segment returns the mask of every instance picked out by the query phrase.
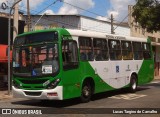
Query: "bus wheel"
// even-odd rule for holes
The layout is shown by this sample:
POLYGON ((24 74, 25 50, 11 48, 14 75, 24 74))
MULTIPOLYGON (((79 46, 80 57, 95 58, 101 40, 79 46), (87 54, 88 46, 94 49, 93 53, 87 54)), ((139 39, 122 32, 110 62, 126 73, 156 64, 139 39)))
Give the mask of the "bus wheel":
POLYGON ((85 82, 82 87, 81 95, 80 100, 81 98, 81 102, 85 103, 90 101, 92 93, 92 91, 91 86, 89 82, 85 82))
POLYGON ((131 76, 130 87, 130 91, 131 93, 135 93, 137 89, 137 79, 135 75, 133 75, 131 76))

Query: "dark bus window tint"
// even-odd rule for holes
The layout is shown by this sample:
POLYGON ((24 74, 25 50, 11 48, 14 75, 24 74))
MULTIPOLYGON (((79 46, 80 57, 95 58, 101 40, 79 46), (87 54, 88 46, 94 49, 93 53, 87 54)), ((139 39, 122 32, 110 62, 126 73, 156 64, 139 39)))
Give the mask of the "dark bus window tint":
POLYGON ((63 67, 65 70, 70 69, 77 68, 78 66, 78 50, 76 41, 65 40, 67 41, 63 41, 62 48, 62 55, 63 63, 63 67))
POLYGON ((132 45, 133 45, 134 59, 137 60, 142 60, 143 58, 143 52, 142 54, 143 50, 142 52, 142 47, 140 42, 133 42, 132 45))
POLYGON ((144 59, 151 59, 151 53, 150 44, 148 43, 142 43, 143 51, 143 55, 144 59))
POLYGON ((20 36, 16 38, 14 44, 15 46, 19 45, 28 44, 34 43, 47 42, 51 42, 59 40, 58 39, 58 33, 56 32, 43 32, 41 33, 37 33, 29 34, 24 36, 20 36))
POLYGON ((108 43, 109 47, 109 51, 110 59, 113 60, 121 60, 122 58, 121 50, 120 41, 118 40, 109 40, 108 43))
POLYGON ((92 42, 91 38, 85 37, 79 37, 79 43, 80 55, 80 59, 83 61, 93 61, 94 57, 93 59, 93 55, 92 42))
POLYGON ((133 58, 132 45, 130 41, 121 41, 122 51, 123 60, 132 60, 133 58))
POLYGON ((95 38, 97 39, 93 39, 94 53, 94 57, 96 61, 103 61, 108 60, 108 52, 107 41, 105 39, 101 39, 95 38))

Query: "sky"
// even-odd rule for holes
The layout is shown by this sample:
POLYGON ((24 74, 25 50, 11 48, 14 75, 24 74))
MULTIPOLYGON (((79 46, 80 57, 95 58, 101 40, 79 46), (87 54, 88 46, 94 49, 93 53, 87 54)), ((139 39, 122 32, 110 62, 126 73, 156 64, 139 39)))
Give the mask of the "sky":
MULTIPOLYGON (((113 14, 115 22, 116 21, 123 21, 123 20, 128 14, 128 5, 134 5, 136 0, 29 0, 30 2, 30 11, 32 15, 42 14, 46 13, 47 15, 60 14, 77 14, 86 16, 91 17, 102 20, 106 20, 109 21, 111 13, 112 14, 113 14)), ((8 10, 3 10, 1 7, 1 3, 3 3, 3 2, 7 4, 7 6, 11 6, 13 4, 14 0, 0 0, 0 12, 8 12, 8 10)), ((27 8, 26 4, 27 0, 21 0, 23 1, 19 3, 19 7, 20 11, 24 12, 24 14, 26 14, 27 8)), ((127 18, 124 20, 127 21, 127 18)))

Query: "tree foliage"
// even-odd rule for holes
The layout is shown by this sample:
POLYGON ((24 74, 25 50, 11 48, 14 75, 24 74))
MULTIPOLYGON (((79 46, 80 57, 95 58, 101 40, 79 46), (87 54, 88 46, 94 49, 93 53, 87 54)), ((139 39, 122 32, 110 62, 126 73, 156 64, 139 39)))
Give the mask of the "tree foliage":
POLYGON ((151 32, 156 31, 154 32, 160 31, 160 4, 159 0, 135 0, 137 1, 136 5, 133 6, 133 11, 132 15, 135 19, 135 21, 139 23, 142 27, 143 28, 147 29, 148 32, 151 32))

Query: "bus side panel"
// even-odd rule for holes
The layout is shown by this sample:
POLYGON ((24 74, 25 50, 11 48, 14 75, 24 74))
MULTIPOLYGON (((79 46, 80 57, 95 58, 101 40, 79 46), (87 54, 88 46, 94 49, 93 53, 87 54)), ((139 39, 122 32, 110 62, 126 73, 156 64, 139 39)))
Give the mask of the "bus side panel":
POLYGON ((77 69, 75 69, 63 71, 62 75, 63 89, 63 99, 67 99, 80 96, 80 83, 79 81, 80 77, 79 73, 80 75, 80 71, 78 67, 77 69))
MULTIPOLYGON (((83 67, 82 72, 83 76, 82 76, 84 79, 87 78, 89 77, 93 79, 94 83, 94 94, 107 91, 112 90, 114 90, 114 88, 108 85, 100 76, 96 70, 96 68, 95 70, 91 64, 92 63, 95 61, 90 62, 92 61, 88 62, 82 62, 83 66, 86 66, 84 67, 83 67)), ((83 81, 85 80, 82 81, 81 79, 81 86, 83 85, 83 81)))
POLYGON ((62 75, 63 83, 63 99, 67 99, 76 97, 80 97, 81 93, 82 85, 83 85, 83 81, 87 78, 92 78, 95 84, 95 88, 94 93, 104 92, 105 91, 111 90, 115 89, 113 88, 103 81, 98 74, 95 74, 95 71, 89 63, 90 62, 80 62, 79 68, 73 70, 63 71, 62 75))
POLYGON ((103 61, 99 62, 101 61, 95 61, 97 62, 93 61, 89 63, 91 64, 90 65, 93 70, 94 77, 95 87, 95 93, 97 93, 107 91, 113 90, 116 88, 114 88, 108 84, 105 80, 105 79, 109 79, 109 75, 108 72, 106 72, 108 68, 108 64, 107 63, 109 62, 103 61))
POLYGON ((97 75, 94 80, 95 82, 95 93, 94 91, 95 95, 97 93, 108 91, 114 90, 116 89, 112 87, 107 84, 101 77, 97 75))
POLYGON ((85 62, 80 62, 78 68, 76 69, 66 70, 66 71, 64 70, 62 74, 63 84, 64 89, 63 90, 63 98, 66 99, 77 97, 80 97, 81 93, 82 86, 84 79, 88 77, 92 77, 93 73, 93 70, 87 61, 85 62))
POLYGON ((144 60, 140 69, 138 73, 138 83, 139 85, 143 84, 148 83, 154 79, 154 61, 152 60, 144 60))

